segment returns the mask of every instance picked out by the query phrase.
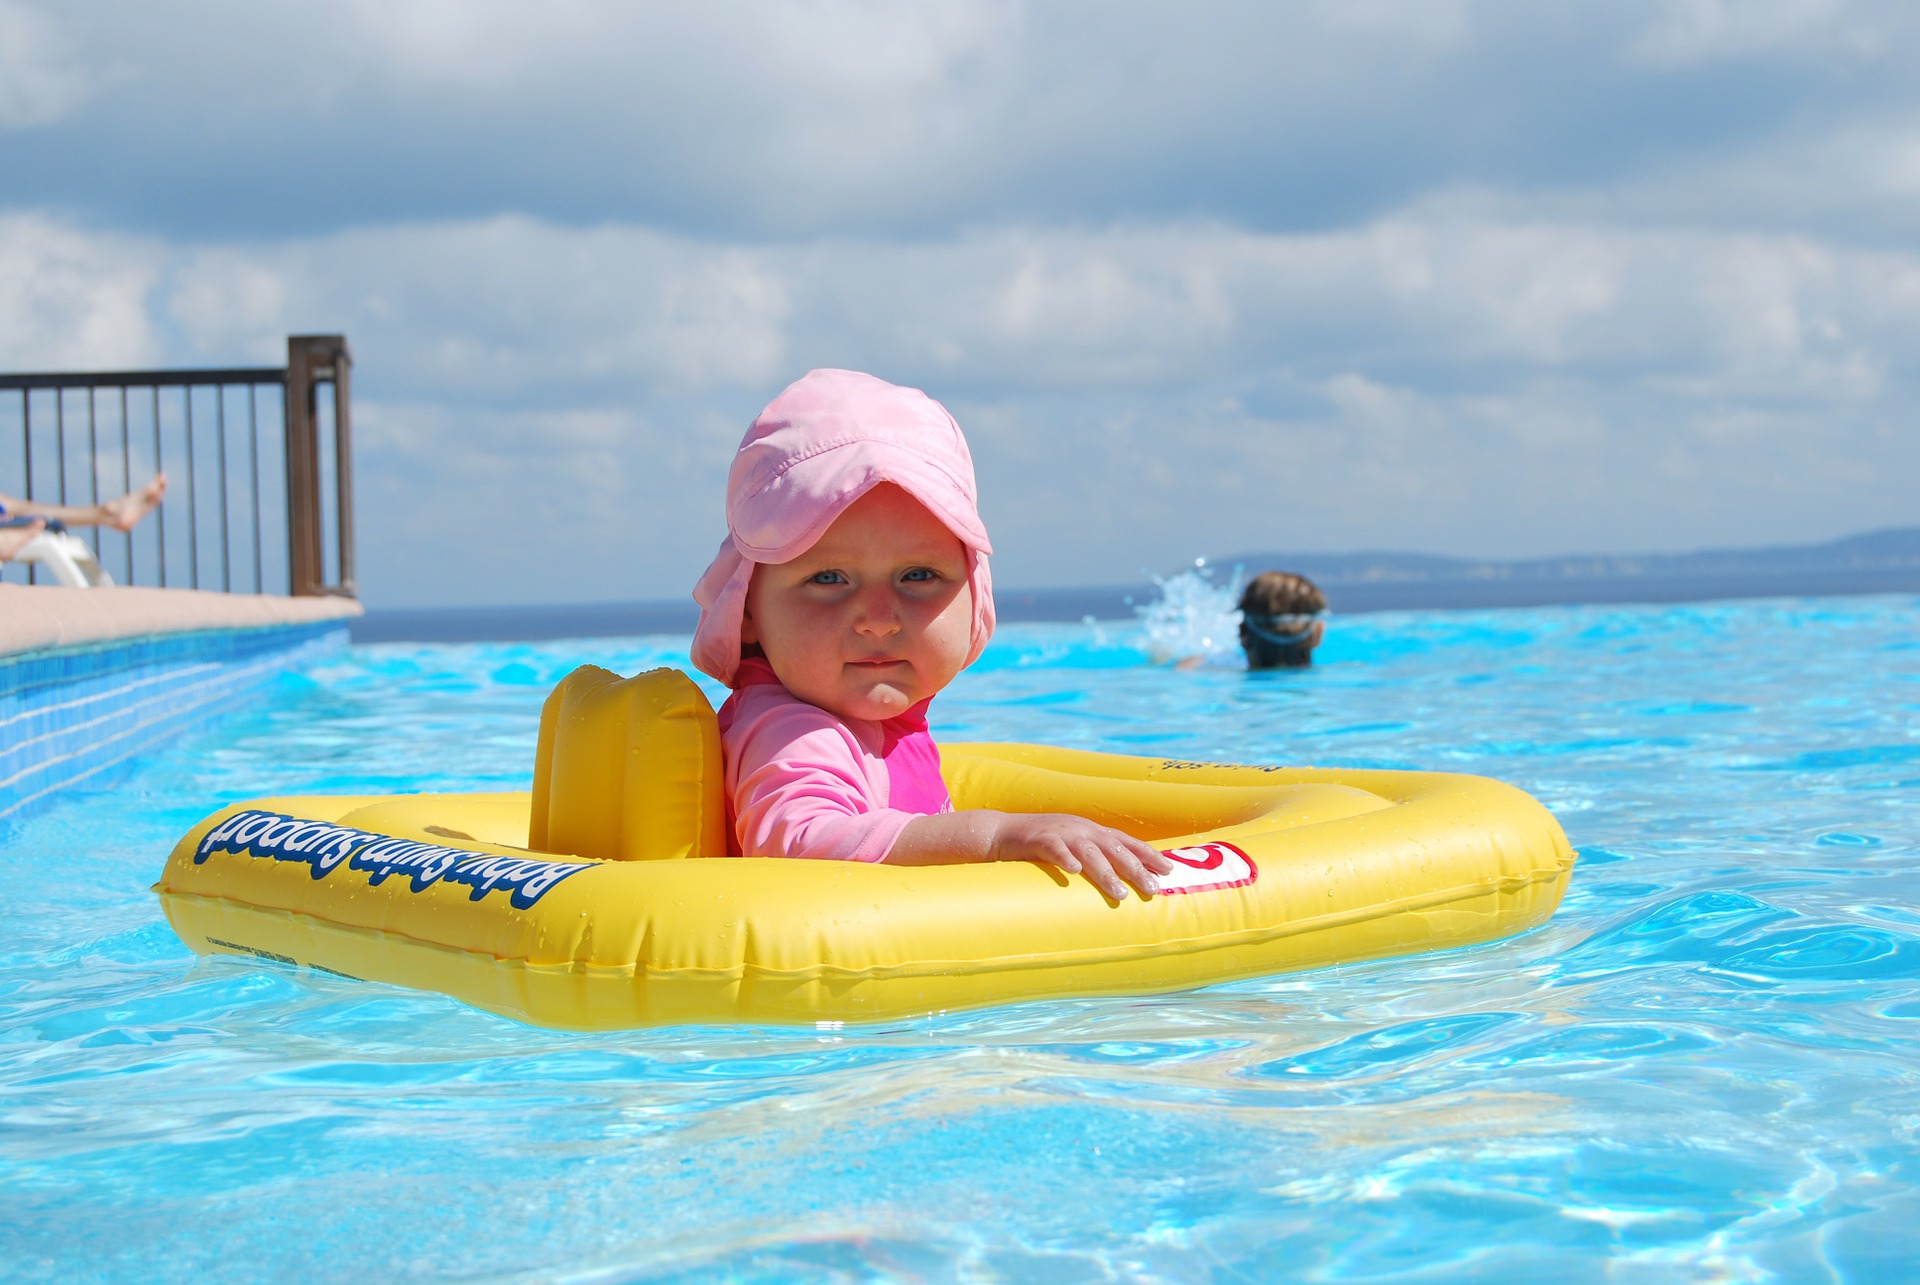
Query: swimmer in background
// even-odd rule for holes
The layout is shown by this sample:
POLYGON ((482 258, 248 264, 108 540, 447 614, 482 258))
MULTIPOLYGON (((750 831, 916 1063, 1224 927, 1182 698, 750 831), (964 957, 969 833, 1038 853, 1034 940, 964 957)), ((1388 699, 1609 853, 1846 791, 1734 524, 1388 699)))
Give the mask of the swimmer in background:
POLYGON ((954 809, 927 722, 928 705, 984 648, 994 628, 988 537, 979 518, 970 452, 953 417, 924 393, 849 370, 815 370, 785 389, 751 425, 730 469, 725 505, 729 535, 693 593, 702 610, 692 647, 693 664, 733 690, 720 711, 730 855, 818 858, 909 865, 1033 860, 1085 878, 1116 903, 1133 890, 1150 897, 1172 860, 1138 838, 1078 816, 954 809))
POLYGON ((1322 591, 1303 575, 1268 570, 1249 581, 1238 604, 1241 614, 1240 639, 1250 670, 1306 667, 1312 665, 1312 653, 1324 637, 1328 603, 1322 591))
POLYGON ((68 505, 37 502, 0 494, 0 561, 9 561, 51 524, 57 530, 64 526, 101 526, 127 533, 162 501, 167 486, 165 474, 158 474, 143 487, 116 499, 88 505, 68 505))

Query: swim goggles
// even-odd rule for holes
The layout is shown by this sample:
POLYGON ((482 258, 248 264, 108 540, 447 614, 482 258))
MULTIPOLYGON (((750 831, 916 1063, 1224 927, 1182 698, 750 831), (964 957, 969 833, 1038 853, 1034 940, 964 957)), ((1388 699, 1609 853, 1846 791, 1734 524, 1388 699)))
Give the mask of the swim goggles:
POLYGON ((1256 637, 1271 644, 1286 647, 1300 644, 1316 624, 1326 619, 1329 613, 1325 608, 1317 612, 1262 615, 1242 613, 1242 624, 1256 637))

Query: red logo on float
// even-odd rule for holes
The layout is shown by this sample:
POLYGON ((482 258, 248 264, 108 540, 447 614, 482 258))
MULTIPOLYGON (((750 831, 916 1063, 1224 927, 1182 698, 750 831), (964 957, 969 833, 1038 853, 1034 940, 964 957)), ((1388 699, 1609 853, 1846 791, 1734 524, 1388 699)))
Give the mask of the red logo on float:
POLYGON ((1222 842, 1209 842, 1203 844, 1162 851, 1175 862, 1175 870, 1157 877, 1162 895, 1181 894, 1245 886, 1254 883, 1258 876, 1257 868, 1249 856, 1233 845, 1222 842))

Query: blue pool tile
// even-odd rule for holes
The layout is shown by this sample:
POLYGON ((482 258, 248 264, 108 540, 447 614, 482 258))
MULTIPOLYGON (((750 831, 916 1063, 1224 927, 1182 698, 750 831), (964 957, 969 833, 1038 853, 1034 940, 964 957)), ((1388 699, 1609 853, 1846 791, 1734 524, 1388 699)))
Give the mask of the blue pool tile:
POLYGON ((346 644, 345 622, 327 621, 296 625, 196 631, 35 650, 0 658, 0 818, 17 819, 76 785, 95 786, 143 752, 218 717, 282 671, 346 644))

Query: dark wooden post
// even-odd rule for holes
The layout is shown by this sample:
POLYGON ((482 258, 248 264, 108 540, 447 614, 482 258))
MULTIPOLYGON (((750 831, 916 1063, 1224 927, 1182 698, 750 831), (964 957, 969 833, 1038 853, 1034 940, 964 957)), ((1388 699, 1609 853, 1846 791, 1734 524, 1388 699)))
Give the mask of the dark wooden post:
POLYGON ((354 590, 353 530, 351 513, 349 375, 351 360, 344 336, 336 335, 289 336, 285 415, 289 534, 290 592, 296 596, 318 596, 334 593, 352 594, 354 590), (317 421, 317 383, 334 382, 337 518, 341 585, 326 585, 323 554, 322 483, 319 427, 317 421))
POLYGON ((294 596, 317 596, 323 579, 319 547, 319 519, 320 497, 318 447, 314 423, 316 404, 309 363, 299 339, 289 337, 285 395, 285 449, 288 529, 289 591, 294 596))
POLYGON ((333 591, 344 596, 357 597, 352 487, 350 403, 350 379, 351 357, 344 336, 332 337, 338 346, 333 366, 334 378, 336 528, 338 549, 338 582, 333 591))

